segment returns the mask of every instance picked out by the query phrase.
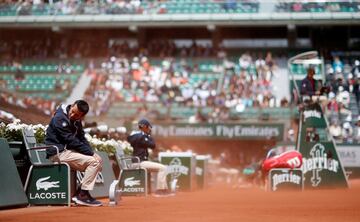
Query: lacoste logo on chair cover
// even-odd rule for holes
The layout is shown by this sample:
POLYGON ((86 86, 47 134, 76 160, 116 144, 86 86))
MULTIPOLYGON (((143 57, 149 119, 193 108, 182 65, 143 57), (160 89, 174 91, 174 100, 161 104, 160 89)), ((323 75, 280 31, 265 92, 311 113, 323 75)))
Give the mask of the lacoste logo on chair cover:
POLYGON ((37 190, 44 189, 46 191, 51 188, 59 188, 59 184, 58 186, 59 181, 55 181, 49 182, 51 181, 45 181, 51 178, 50 177, 49 175, 48 177, 44 177, 37 180, 36 184, 37 190))
POLYGON ((131 178, 128 178, 124 180, 124 185, 127 186, 131 187, 140 185, 140 180, 134 180, 134 177, 129 177, 131 178))

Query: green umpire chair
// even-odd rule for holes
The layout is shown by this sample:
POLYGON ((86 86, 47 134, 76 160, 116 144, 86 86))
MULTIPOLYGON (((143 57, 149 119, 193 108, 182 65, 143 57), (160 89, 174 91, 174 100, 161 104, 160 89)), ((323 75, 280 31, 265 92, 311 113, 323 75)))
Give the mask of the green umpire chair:
POLYGON ((54 163, 47 159, 46 158, 46 148, 53 147, 59 152, 58 147, 54 146, 49 146, 37 144, 33 129, 23 129, 22 132, 25 145, 31 162, 31 166, 29 170, 24 188, 30 205, 65 205, 70 206, 72 193, 74 193, 76 189, 76 171, 71 171, 70 166, 66 163, 62 163, 60 162, 54 163))

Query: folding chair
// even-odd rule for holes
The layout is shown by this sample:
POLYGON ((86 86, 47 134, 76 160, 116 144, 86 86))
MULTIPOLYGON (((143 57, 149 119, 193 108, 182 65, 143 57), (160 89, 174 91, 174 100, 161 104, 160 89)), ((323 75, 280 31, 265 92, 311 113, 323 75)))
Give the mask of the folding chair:
POLYGON ((120 199, 120 195, 129 196, 134 196, 147 195, 148 191, 148 177, 146 168, 140 168, 140 160, 138 157, 126 156, 123 150, 120 146, 116 146, 116 158, 118 163, 120 167, 120 173, 118 179, 113 181, 109 189, 109 205, 116 205, 120 199))

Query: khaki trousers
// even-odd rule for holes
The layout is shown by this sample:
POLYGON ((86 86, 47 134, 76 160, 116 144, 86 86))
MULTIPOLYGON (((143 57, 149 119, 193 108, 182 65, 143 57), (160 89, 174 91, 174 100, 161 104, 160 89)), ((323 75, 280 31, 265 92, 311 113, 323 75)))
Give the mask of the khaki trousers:
POLYGON ((156 188, 157 190, 168 189, 166 177, 167 176, 166 167, 165 165, 159 163, 148 161, 143 161, 140 163, 140 167, 147 169, 150 172, 157 172, 156 188))
POLYGON ((102 168, 102 164, 96 159, 92 156, 85 155, 72 150, 64 150, 63 152, 59 153, 59 156, 55 155, 50 157, 51 162, 58 162, 58 161, 66 163, 73 169, 83 172, 84 172, 84 176, 81 182, 81 189, 86 190, 93 190, 98 172, 100 172, 102 168))

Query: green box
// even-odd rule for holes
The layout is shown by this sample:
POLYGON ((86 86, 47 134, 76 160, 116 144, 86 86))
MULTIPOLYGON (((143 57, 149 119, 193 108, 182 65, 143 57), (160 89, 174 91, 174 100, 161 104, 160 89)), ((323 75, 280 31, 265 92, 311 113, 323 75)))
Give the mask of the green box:
POLYGON ((27 196, 28 196, 29 204, 38 205, 66 204, 69 203, 70 195, 70 171, 68 166, 64 164, 57 165, 57 164, 50 165, 38 167, 31 166, 30 170, 32 176, 28 177, 27 184, 28 184, 26 192, 27 196))
POLYGON ((1 162, 0 173, 1 180, 0 187, 0 209, 3 208, 15 207, 28 205, 28 200, 26 195, 24 191, 22 183, 18 173, 14 159, 6 139, 0 137, 0 164, 1 162))
POLYGON ((210 157, 206 155, 197 155, 196 158, 196 176, 197 186, 199 189, 203 189, 207 187, 208 185, 208 173, 209 175, 208 168, 208 161, 210 157))
POLYGON ((125 169, 127 170, 123 170, 120 172, 119 189, 120 191, 122 196, 139 196, 143 195, 146 196, 147 194, 147 185, 148 187, 147 180, 147 174, 145 169, 125 169))
POLYGON ((173 181, 171 180, 177 179, 177 186, 178 190, 185 191, 193 191, 196 187, 196 160, 195 155, 191 152, 159 152, 159 159, 161 163, 167 166, 167 170, 168 176, 167 175, 168 182, 173 181))

